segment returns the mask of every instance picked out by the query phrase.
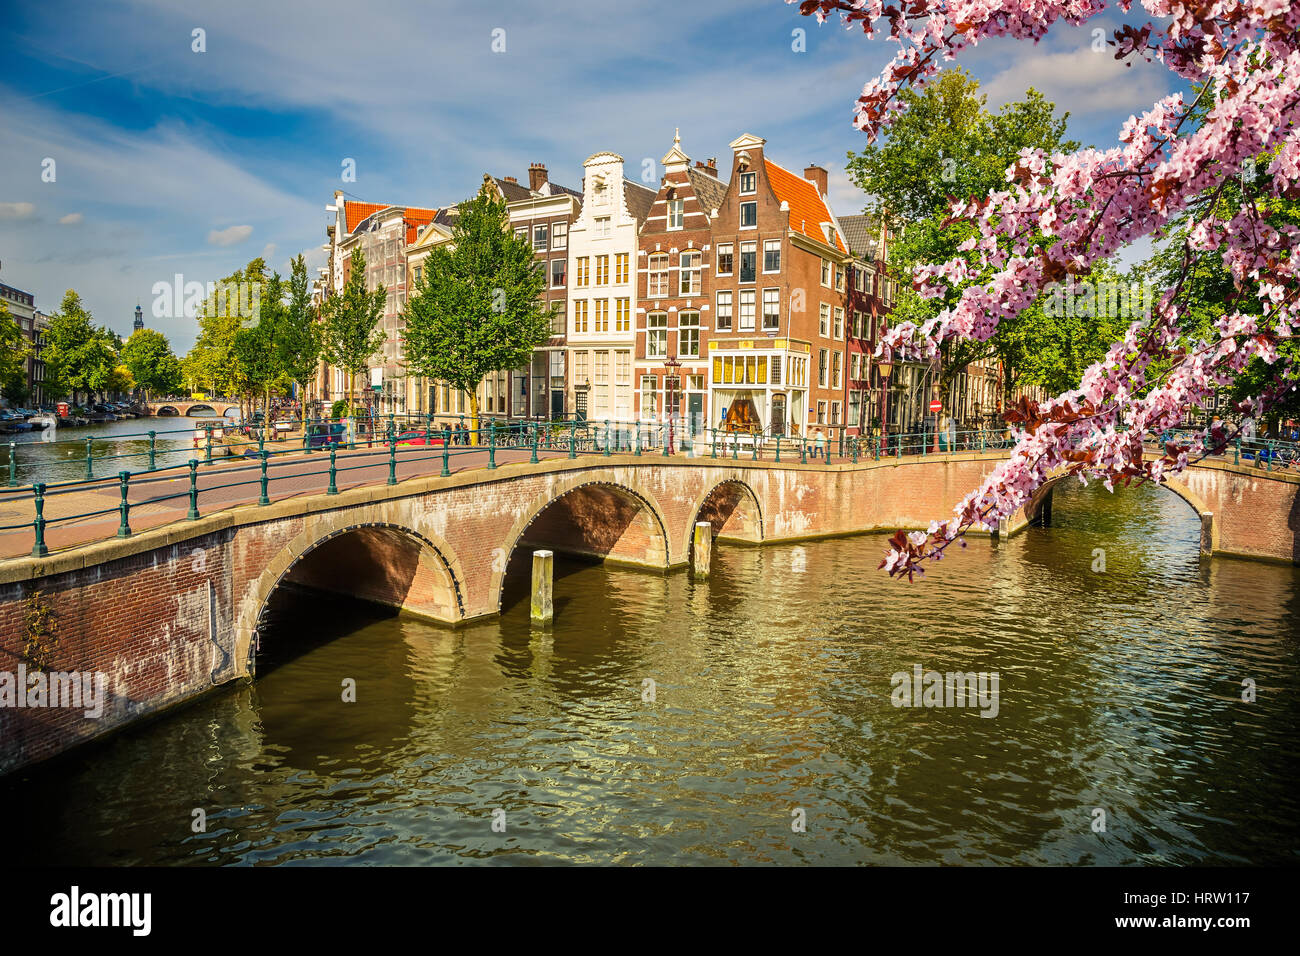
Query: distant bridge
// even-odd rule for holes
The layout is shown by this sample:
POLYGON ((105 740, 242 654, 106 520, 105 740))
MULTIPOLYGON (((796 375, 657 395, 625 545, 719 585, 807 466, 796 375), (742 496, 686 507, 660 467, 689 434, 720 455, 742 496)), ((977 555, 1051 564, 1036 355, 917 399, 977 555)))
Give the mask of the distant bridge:
POLYGON ((145 405, 149 415, 160 417, 188 417, 196 415, 208 416, 213 415, 225 417, 229 410, 239 410, 239 404, 234 402, 190 400, 178 401, 160 401, 150 402, 145 405))

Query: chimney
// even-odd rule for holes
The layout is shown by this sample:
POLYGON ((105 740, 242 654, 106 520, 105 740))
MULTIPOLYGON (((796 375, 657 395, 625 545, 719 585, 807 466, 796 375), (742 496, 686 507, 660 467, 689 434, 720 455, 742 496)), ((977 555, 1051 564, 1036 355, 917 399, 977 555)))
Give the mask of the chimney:
POLYGON ((705 165, 709 172, 716 176, 717 172, 717 162, 716 157, 710 157, 705 165))
POLYGON ((529 182, 531 191, 539 191, 543 185, 547 184, 548 178, 547 169, 544 164, 534 163, 529 166, 529 182))
POLYGON ((518 184, 517 178, 512 176, 502 176, 503 181, 508 182, 514 184, 518 184))
POLYGON ((809 181, 814 183, 817 187, 821 196, 825 197, 828 192, 828 175, 827 170, 817 165, 809 165, 804 172, 804 178, 809 181))

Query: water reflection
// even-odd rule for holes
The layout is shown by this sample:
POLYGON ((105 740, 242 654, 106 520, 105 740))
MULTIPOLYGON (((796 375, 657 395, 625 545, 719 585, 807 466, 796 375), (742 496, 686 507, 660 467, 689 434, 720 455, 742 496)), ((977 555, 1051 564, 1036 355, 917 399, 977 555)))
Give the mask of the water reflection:
POLYGON ((549 633, 532 627, 523 589, 511 582, 501 619, 454 630, 319 598, 287 604, 263 643, 257 679, 0 786, 0 798, 25 822, 17 845, 32 861, 171 863, 365 862, 874 863, 1294 863, 1297 851, 1297 647, 1300 574, 1292 567, 1198 557, 1199 523, 1184 503, 1160 489, 1063 488, 1057 492, 1052 524, 998 544, 976 539, 913 586, 890 581, 875 570, 884 544, 879 536, 762 548, 719 548, 708 581, 573 564, 556 583, 557 619, 549 633), (995 720, 971 710, 894 708, 889 675, 918 665, 936 670, 999 671, 1002 697, 995 720), (190 832, 193 809, 207 810, 208 832, 190 832), (1246 677, 1260 688, 1255 704, 1240 699, 1246 677), (806 812, 807 832, 791 831, 793 809, 806 812), (342 702, 342 682, 356 680, 356 703, 342 702), (1106 812, 1106 833, 1091 830, 1095 808, 1106 812), (505 810, 506 831, 492 832, 494 809, 505 810), (1105 550, 1106 571, 1093 571, 1097 548, 1105 550))

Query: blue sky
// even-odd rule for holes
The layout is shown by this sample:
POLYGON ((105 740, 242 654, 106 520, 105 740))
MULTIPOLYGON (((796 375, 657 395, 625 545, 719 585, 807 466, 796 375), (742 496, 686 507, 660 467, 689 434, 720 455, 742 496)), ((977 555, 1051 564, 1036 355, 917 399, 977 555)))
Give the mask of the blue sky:
MULTIPOLYGON (((316 274, 334 189, 367 201, 441 207, 471 195, 485 171, 526 180, 529 163, 544 162, 555 181, 578 188, 583 160, 598 150, 618 151, 635 179, 645 158, 661 159, 679 126, 687 154, 729 166, 728 143, 744 131, 766 137, 769 157, 796 171, 816 162, 831 170, 831 202, 840 215, 860 211, 861 197, 842 174, 845 154, 865 142, 851 124, 853 100, 893 52, 892 44, 804 17, 782 0, 621 0, 607 3, 431 0, 165 2, 161 0, 4 2, 0 28, 0 171, 0 281, 36 294, 38 308, 52 313, 67 288, 76 288, 98 321, 126 335, 137 300, 179 353, 189 349, 196 330, 193 320, 150 315, 155 282, 217 280, 260 254, 286 275, 290 258, 302 251, 316 274), (356 160, 356 183, 339 178, 346 157, 356 160), (806 30, 806 52, 795 52, 793 29, 806 30), (41 180, 45 159, 55 160, 55 182, 41 180), (193 52, 195 28, 205 30, 205 52, 193 52), (493 52, 493 30, 504 30, 505 52, 493 52)), ((1121 121, 1172 90, 1170 75, 1160 67, 1126 67, 1091 49, 1091 27, 1118 24, 1103 17, 1083 30, 1058 30, 1043 44, 985 43, 961 60, 982 82, 993 106, 1017 98, 1032 84, 1070 113, 1070 133, 1087 145, 1111 146, 1121 121)))

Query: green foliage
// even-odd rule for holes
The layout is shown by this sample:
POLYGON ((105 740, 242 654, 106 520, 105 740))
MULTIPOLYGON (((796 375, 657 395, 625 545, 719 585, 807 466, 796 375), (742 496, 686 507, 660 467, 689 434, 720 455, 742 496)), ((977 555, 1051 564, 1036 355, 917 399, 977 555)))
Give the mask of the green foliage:
MULTIPOLYGON (((962 242, 979 235, 977 225, 967 221, 946 221, 954 198, 980 197, 1007 187, 1006 170, 1015 163, 1022 147, 1040 148, 1049 153, 1075 151, 1079 143, 1065 139, 1068 113, 1057 116, 1055 105, 1031 88, 1024 99, 1005 105, 996 113, 988 112, 977 79, 953 68, 920 91, 908 88, 901 93, 908 107, 880 144, 871 144, 858 154, 850 152, 846 172, 869 197, 868 212, 904 223, 890 249, 889 272, 901 281, 893 321, 925 322, 957 303, 961 290, 950 290, 940 298, 924 299, 911 289, 911 274, 916 265, 941 263, 959 256, 962 242)), ((1029 357, 1064 366, 1075 360, 1064 354, 1051 358, 1037 355, 1038 350, 1069 344, 1070 355, 1093 350, 1079 340, 1084 331, 1044 338, 1046 323, 1040 307, 1011 321, 1004 320, 989 342, 951 341, 942 347, 943 367, 940 384, 945 392, 955 376, 974 361, 1001 359, 1011 380, 1027 383, 1047 375, 1046 367, 1023 365, 1029 357)))
POLYGON ((27 340, 16 320, 12 317, 4 303, 0 301, 0 391, 6 399, 15 402, 24 401, 26 394, 26 360, 30 350, 27 344, 27 340))
POLYGON ((406 306, 405 355, 411 371, 469 393, 476 428, 478 411, 475 390, 487 373, 516 369, 530 361, 534 349, 550 338, 550 314, 540 300, 546 279, 529 243, 516 237, 510 229, 505 204, 484 193, 461 205, 450 244, 434 248, 426 260, 423 274, 406 306))
POLYGON ((95 326, 89 312, 85 310, 77 293, 70 288, 65 294, 59 311, 50 317, 45 333, 46 346, 41 354, 48 366, 55 365, 58 385, 47 387, 53 395, 71 391, 74 397, 79 393, 94 393, 115 389, 122 379, 114 373, 119 364, 116 338, 108 330, 95 326))
POLYGON ((25 643, 21 658, 30 670, 45 671, 49 669, 59 646, 58 623, 48 599, 43 591, 34 591, 24 602, 25 643))
MULTIPOLYGON (((200 330, 194 345, 182 362, 183 377, 191 390, 202 390, 225 395, 238 395, 246 390, 245 376, 236 353, 236 339, 241 328, 255 317, 241 316, 233 301, 223 301, 215 292, 203 305, 197 318, 200 330)), ((219 287, 227 286, 236 287, 242 282, 259 284, 263 291, 269 278, 263 258, 258 257, 218 283, 219 287)), ((266 296, 262 295, 259 301, 259 318, 266 296)))
POLYGON ((165 336, 156 330, 142 329, 132 333, 124 345, 121 354, 122 361, 138 385, 149 394, 161 395, 172 394, 180 388, 181 380, 180 365, 165 336))
POLYGON ((324 316, 322 350, 328 362, 344 370, 354 382, 356 375, 366 370, 372 357, 383 348, 386 338, 385 332, 377 327, 385 306, 387 291, 381 284, 371 293, 366 288, 367 261, 363 252, 358 246, 351 254, 350 274, 341 293, 325 300, 322 311, 324 316))
POLYGON ((351 407, 349 403, 346 399, 339 399, 332 403, 329 417, 336 420, 346 417, 351 414, 351 407))
POLYGON ((311 302, 309 282, 304 257, 300 255, 292 261, 291 276, 287 287, 288 301, 280 311, 275 342, 278 364, 285 375, 305 391, 315 379, 320 363, 322 348, 321 328, 311 302))

